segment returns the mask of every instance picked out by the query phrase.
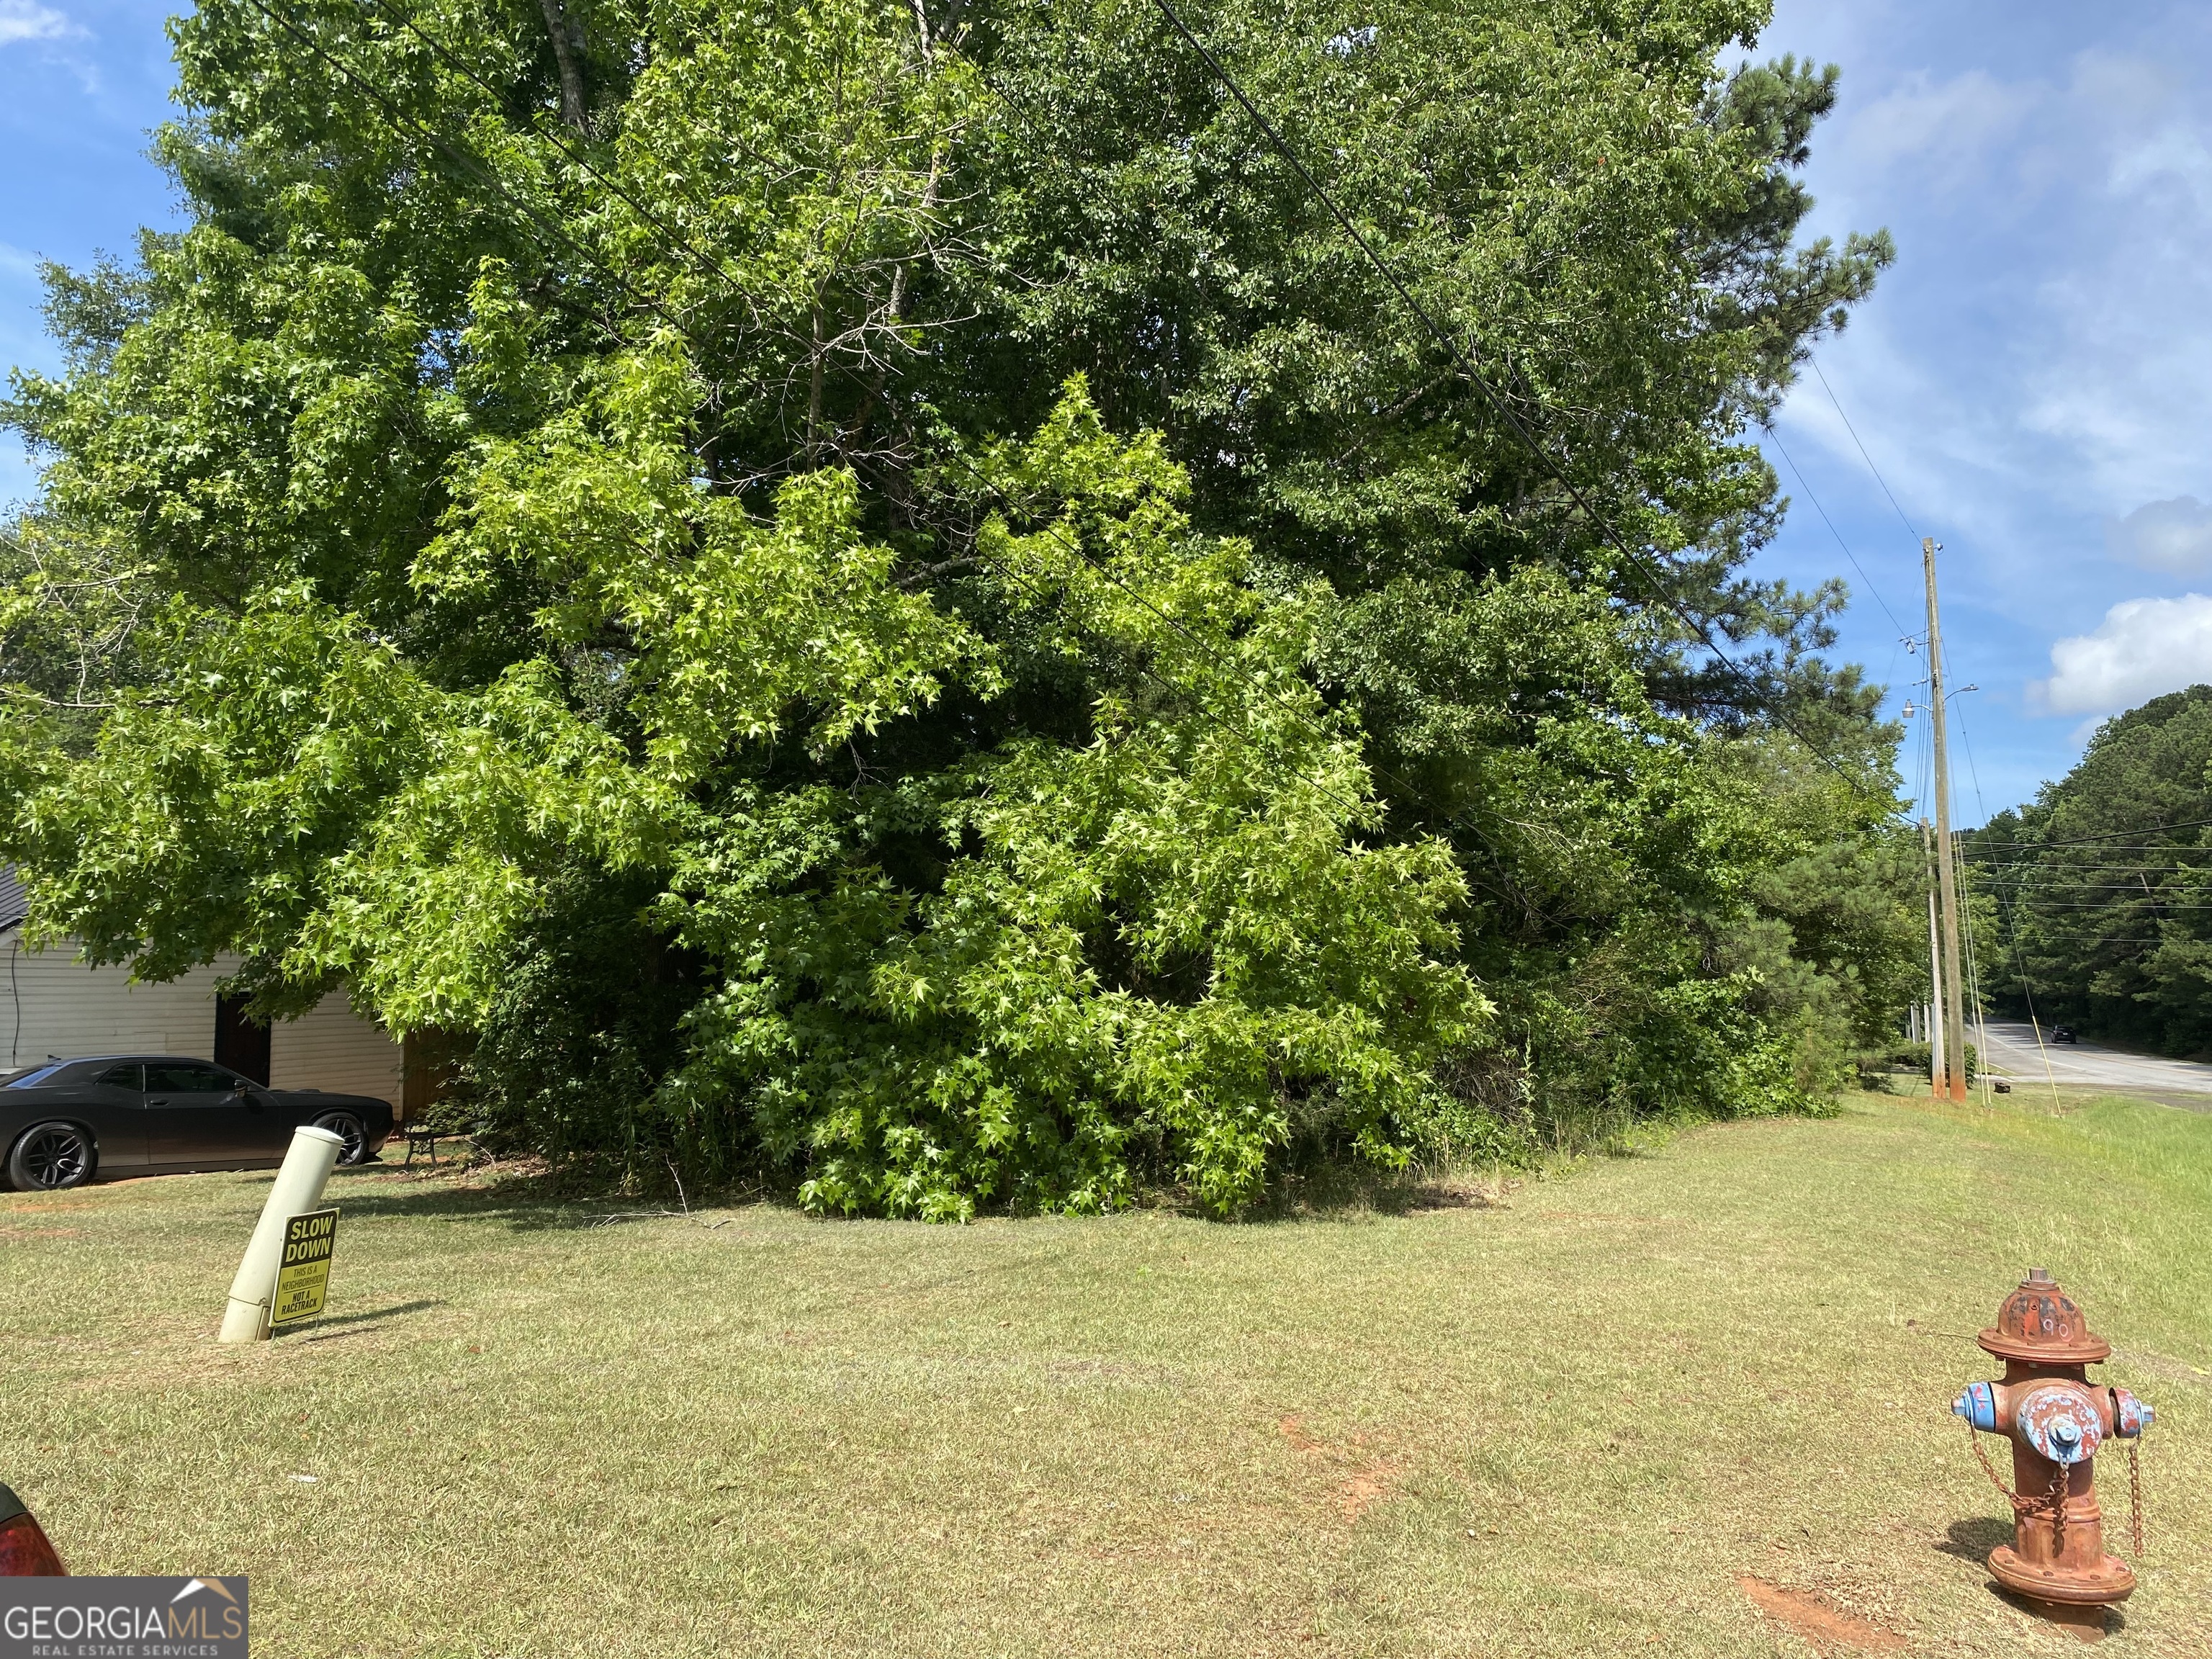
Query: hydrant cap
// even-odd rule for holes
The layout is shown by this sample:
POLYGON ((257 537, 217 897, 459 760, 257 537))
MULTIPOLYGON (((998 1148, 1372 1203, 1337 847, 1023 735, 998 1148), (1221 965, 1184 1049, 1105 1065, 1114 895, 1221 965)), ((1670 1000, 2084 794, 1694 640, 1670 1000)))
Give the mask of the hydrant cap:
POLYGON ((1996 1357, 2030 1363, 2058 1365, 2095 1363, 2110 1358, 2110 1345, 2090 1331, 2080 1308, 2063 1292, 2046 1270, 2036 1268, 2002 1304, 1996 1326, 1979 1334, 1978 1346, 1996 1357))

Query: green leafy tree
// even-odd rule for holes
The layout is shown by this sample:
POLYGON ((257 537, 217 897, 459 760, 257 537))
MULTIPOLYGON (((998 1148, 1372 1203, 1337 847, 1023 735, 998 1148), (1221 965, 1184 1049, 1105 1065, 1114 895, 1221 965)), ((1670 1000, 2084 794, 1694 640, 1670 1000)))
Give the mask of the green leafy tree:
POLYGON ((2034 804, 1998 814, 1965 842, 1975 884, 1995 911, 1983 975, 1992 999, 2009 1012, 2065 1023, 2182 1055, 2212 1052, 2212 842, 2203 824, 2212 818, 2212 685, 2165 695, 2102 724, 2066 777, 2042 787, 2034 804))
POLYGON ((136 266, 51 279, 67 373, 19 376, 8 416, 46 460, 36 526, 109 586, 20 586, 0 839, 33 878, 40 925, 158 977, 231 951, 262 1012, 290 1012, 342 983, 392 1027, 471 1035, 473 1107, 488 1128, 562 1158, 718 1174, 766 1159, 821 1209, 958 1218, 979 1206, 1102 1208, 1164 1176, 1231 1214, 1302 1145, 1382 1158, 1526 1134, 1542 1113, 1763 1110, 1819 1097, 1808 1030, 1875 1018, 1883 932, 1832 897, 1876 888, 1894 738, 1824 651, 1838 590, 1797 594, 1741 574, 1781 508, 1748 429, 1889 255, 1881 238, 1797 246, 1807 140, 1834 79, 1787 61, 1721 77, 1715 58, 1765 21, 1759 5, 1204 8, 1190 15, 1328 183, 1638 556, 1630 560, 1516 438, 1153 7, 673 3, 213 0, 173 25, 187 116, 160 136, 187 227, 143 239, 136 266), (108 640, 127 611, 129 646, 72 647, 100 690, 73 726, 57 708, 61 641, 108 640), (1676 607, 1753 646, 1744 674, 1717 665, 1676 607))

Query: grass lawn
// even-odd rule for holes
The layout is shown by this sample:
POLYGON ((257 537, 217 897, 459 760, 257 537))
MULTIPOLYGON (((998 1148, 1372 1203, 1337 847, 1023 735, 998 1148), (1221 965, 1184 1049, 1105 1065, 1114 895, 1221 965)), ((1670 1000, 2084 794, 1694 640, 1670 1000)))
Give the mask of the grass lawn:
MULTIPOLYGON (((769 1205, 614 1223, 517 1184, 371 1168, 333 1183, 343 1212, 330 1317, 275 1344, 219 1350, 211 1339, 267 1174, 143 1180, 56 1196, 0 1195, 0 1475, 33 1503, 73 1571, 251 1573, 258 1655, 295 1656, 1808 1654, 1825 1620, 1828 1653, 2069 1654, 2078 1644, 1993 1595, 1979 1561, 2009 1527, 1947 1404, 1960 1385, 1997 1372, 1969 1340, 2029 1265, 2050 1266, 2118 1351, 2103 1374, 2152 1400, 2160 1418, 2143 1453, 2150 1549, 2108 1652, 2212 1653, 2212 1116, 2077 1096, 2063 1115, 2024 1093, 1983 1109, 1855 1096, 1839 1119, 1723 1125, 1484 1200, 1478 1186, 1410 1188, 1285 1220, 1230 1227, 1162 1212, 952 1227, 817 1222, 769 1205)), ((2112 1541, 2125 1539, 2126 1462, 2100 1465, 2112 1541)))

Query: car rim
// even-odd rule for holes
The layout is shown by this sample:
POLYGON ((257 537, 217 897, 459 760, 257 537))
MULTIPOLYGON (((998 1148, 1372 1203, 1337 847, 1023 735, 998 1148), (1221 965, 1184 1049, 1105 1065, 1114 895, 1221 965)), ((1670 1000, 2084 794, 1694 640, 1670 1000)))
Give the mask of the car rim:
POLYGON ((365 1149, 365 1132, 358 1121, 345 1115, 331 1115, 319 1121, 316 1126, 339 1135, 343 1143, 338 1160, 343 1164, 350 1164, 358 1162, 365 1149))
POLYGON ((46 1188, 68 1186, 82 1176, 87 1164, 87 1147, 82 1136, 65 1129, 50 1129, 38 1133, 23 1151, 23 1163, 34 1184, 46 1188))

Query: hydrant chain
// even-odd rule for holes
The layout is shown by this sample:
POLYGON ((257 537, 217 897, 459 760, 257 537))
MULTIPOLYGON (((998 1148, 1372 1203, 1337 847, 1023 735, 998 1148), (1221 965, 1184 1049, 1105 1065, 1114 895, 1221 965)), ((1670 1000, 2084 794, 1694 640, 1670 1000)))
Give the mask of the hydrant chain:
MULTIPOLYGON (((1971 1448, 1990 1482, 2007 1499, 2015 1516, 2056 1510, 2062 1516, 2065 1486, 2063 1468, 2056 1495, 2032 1498, 2015 1492, 2006 1485, 1985 1452, 1972 1422, 1967 1425, 1971 1448)), ((2131 1457, 2135 1449, 2130 1447, 2131 1457)))
POLYGON ((2134 1553, 2140 1558, 2144 1553, 2144 1535, 2139 1455, 2140 1448, 2138 1442, 2131 1441, 2128 1444, 2131 1504, 2131 1538, 2134 1553))
POLYGON ((1999 1474, 1983 1448, 1978 1433, 1972 1422, 1968 1422, 1967 1428, 1971 1446, 1978 1461, 1992 1485, 2004 1496, 2017 1514, 2025 1507, 2025 1501, 2008 1486, 1999 1474))

